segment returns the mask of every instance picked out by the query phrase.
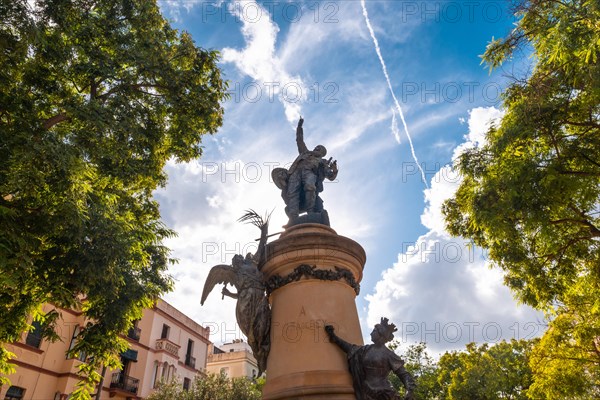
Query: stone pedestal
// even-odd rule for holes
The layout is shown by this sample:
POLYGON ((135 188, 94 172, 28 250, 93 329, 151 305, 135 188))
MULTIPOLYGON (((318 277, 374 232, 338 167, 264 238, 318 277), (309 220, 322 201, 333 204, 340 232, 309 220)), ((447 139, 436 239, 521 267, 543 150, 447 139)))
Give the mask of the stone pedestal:
POLYGON ((353 240, 337 235, 334 230, 324 225, 314 224, 300 224, 287 229, 278 240, 271 242, 267 247, 267 260, 262 270, 266 278, 272 309, 271 346, 267 367, 267 380, 263 390, 263 400, 294 399, 340 399, 355 400, 351 377, 345 355, 329 341, 323 327, 328 324, 334 325, 339 336, 350 342, 357 344, 363 344, 355 300, 366 257, 363 248, 353 240))

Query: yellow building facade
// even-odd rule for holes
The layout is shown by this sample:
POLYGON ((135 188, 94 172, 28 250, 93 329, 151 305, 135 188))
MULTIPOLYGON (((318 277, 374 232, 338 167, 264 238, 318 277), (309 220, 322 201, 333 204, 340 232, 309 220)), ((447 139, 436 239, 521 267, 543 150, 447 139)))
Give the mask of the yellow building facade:
MULTIPOLYGON (((209 329, 198 324, 163 300, 159 300, 152 309, 144 310, 143 316, 128 333, 126 337, 131 349, 121 355, 123 366, 121 370, 105 372, 101 391, 96 395, 95 399, 132 400, 143 399, 149 395, 161 380, 169 381, 173 379, 180 381, 183 386, 189 386, 197 375, 205 373, 209 344, 209 329)), ((79 381, 76 373, 82 360, 66 358, 66 351, 73 345, 80 328, 85 322, 82 314, 76 311, 61 309, 62 318, 57 330, 61 340, 54 343, 42 340, 35 331, 24 333, 20 341, 8 346, 8 350, 16 354, 16 358, 12 361, 15 366, 16 372, 8 377, 13 385, 0 388, 0 399, 9 400, 66 400, 79 381)), ((53 307, 46 304, 43 311, 50 311, 53 307)))
POLYGON ((207 372, 217 374, 223 373, 230 378, 246 377, 252 379, 257 378, 258 368, 257 362, 248 343, 238 338, 231 343, 226 343, 218 347, 210 345, 207 363, 207 372))

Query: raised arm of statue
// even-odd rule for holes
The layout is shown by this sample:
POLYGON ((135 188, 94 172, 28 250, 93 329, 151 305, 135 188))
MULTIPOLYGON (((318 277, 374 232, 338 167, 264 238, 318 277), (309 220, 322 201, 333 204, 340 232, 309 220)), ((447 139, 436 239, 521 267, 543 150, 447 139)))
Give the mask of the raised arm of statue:
POLYGON ((353 345, 345 341, 337 336, 334 332, 335 331, 334 327, 330 325, 326 325, 325 330, 330 340, 343 350, 346 354, 347 353, 352 349, 353 345))
POLYGON ((299 154, 301 154, 308 151, 308 149, 304 141, 303 134, 303 123, 304 121, 302 117, 301 117, 298 123, 297 129, 296 132, 296 140, 299 154))
POLYGON ((324 328, 332 341, 348 354, 348 365, 352 377, 356 398, 365 400, 386 399, 399 399, 397 392, 388 380, 389 373, 393 371, 399 378, 407 390, 403 400, 414 400, 414 393, 416 386, 414 379, 404 367, 404 361, 384 344, 393 339, 393 334, 397 329, 394 324, 390 324, 388 318, 382 318, 380 323, 376 325, 371 334, 373 344, 361 346, 349 344, 336 336, 333 327, 329 325, 324 328))

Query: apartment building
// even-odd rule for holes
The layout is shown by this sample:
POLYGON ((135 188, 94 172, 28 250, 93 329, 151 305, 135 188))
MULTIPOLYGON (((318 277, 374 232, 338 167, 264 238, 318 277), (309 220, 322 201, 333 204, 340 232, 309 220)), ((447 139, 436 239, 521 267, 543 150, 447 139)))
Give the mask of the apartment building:
POLYGON ((231 378, 244 377, 252 379, 257 378, 258 368, 257 362, 248 343, 239 338, 230 343, 226 343, 217 347, 212 344, 209 348, 209 353, 207 363, 206 372, 218 374, 223 373, 231 378))
MULTIPOLYGON (((128 333, 126 337, 131 349, 121 355, 122 370, 105 372, 99 399, 126 400, 134 400, 143 399, 149 395, 161 380, 178 379, 184 387, 189 386, 197 375, 205 373, 209 344, 209 329, 201 326, 163 300, 159 300, 152 309, 144 310, 143 316, 128 333)), ((62 318, 57 331, 62 340, 54 343, 42 340, 37 330, 24 333, 21 340, 8 346, 8 350, 17 355, 13 362, 17 371, 9 376, 12 386, 0 387, 0 399, 9 400, 66 400, 79 381, 76 372, 82 360, 66 358, 66 351, 73 345, 80 328, 85 322, 82 314, 76 311, 61 309, 62 318)), ((44 305, 44 312, 54 308, 50 305, 44 305)))

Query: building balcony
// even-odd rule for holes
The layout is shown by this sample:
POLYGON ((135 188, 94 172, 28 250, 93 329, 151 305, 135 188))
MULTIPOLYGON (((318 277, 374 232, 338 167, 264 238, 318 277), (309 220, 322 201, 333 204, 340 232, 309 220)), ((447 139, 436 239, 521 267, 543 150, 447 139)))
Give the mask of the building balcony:
POLYGON ((132 327, 129 331, 128 330, 127 337, 131 339, 139 342, 141 334, 141 329, 136 327, 132 327))
POLYGON ((155 347, 156 350, 162 350, 173 356, 177 358, 179 358, 178 353, 180 346, 172 342, 167 339, 157 339, 155 347))
POLYGON ((130 393, 137 394, 139 383, 139 379, 132 378, 126 375, 122 372, 117 372, 112 375, 110 387, 112 391, 112 389, 118 389, 130 393))
POLYGON ((185 360, 185 365, 191 367, 191 368, 195 368, 196 360, 191 354, 187 354, 185 360))

